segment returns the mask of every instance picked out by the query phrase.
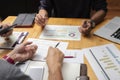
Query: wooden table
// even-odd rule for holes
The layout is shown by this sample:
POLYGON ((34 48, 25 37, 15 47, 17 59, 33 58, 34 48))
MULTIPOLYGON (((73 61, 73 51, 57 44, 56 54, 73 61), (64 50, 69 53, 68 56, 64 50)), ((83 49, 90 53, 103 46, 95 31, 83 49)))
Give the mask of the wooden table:
MULTIPOLYGON (((101 24, 97 25, 95 29, 92 30, 90 37, 87 37, 81 36, 81 40, 79 41, 71 41, 67 40, 65 41, 69 42, 68 49, 81 49, 90 47, 106 44, 111 43, 113 43, 109 41, 102 38, 98 37, 94 35, 93 36, 93 32, 102 26, 110 20, 104 20, 101 24)), ((63 25, 77 25, 75 26, 79 25, 80 26, 85 19, 68 18, 67 18, 50 18, 48 22, 48 24, 52 24, 63 25)), ((14 31, 28 31, 29 33, 30 34, 26 37, 25 41, 27 38, 38 38, 42 30, 42 28, 36 24, 34 24, 33 27, 29 28, 14 28, 14 31)), ((87 65, 88 69, 88 74, 90 78, 90 80, 97 80, 97 77, 95 75, 86 58, 83 58, 86 60, 84 60, 87 65)), ((10 23, 12 24, 16 17, 14 16, 9 16, 8 18, 3 21, 3 23, 10 23)), ((9 50, 0 50, 0 57, 1 57, 9 52, 9 50)), ((119 49, 120 49, 120 45, 114 43, 119 49)))

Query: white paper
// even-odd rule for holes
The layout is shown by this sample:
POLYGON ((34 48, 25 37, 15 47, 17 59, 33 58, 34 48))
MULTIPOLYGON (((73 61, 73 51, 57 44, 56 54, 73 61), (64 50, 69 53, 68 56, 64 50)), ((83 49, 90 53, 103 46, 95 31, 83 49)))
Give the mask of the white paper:
POLYGON ((64 52, 67 48, 68 44, 68 42, 61 42, 57 41, 43 40, 31 38, 29 38, 28 41, 32 41, 34 45, 35 43, 38 47, 38 48, 34 57, 33 56, 33 60, 40 60, 45 61, 45 59, 47 55, 48 50, 50 46, 55 47, 58 43, 60 44, 56 47, 59 49, 64 53, 64 52))
POLYGON ((79 26, 64 25, 46 25, 40 36, 41 39, 50 39, 63 40, 80 40, 81 38, 81 33, 80 33, 78 28, 79 26))
POLYGON ((64 58, 64 62, 75 63, 84 63, 84 55, 83 57, 84 53, 80 50, 66 50, 64 54, 66 55, 64 56, 73 56, 75 58, 64 58))
POLYGON ((86 49, 84 49, 84 52, 89 62, 93 69, 96 74, 96 76, 97 76, 99 80, 120 80, 120 52, 113 44, 109 44, 107 45, 99 46, 86 49))

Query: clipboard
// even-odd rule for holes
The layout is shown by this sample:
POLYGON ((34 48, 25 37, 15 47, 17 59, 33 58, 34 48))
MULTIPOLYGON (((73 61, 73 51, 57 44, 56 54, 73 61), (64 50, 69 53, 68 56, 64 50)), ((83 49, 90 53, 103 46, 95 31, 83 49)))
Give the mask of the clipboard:
POLYGON ((5 38, 1 37, 0 40, 0 49, 4 49, 9 50, 15 49, 13 48, 18 44, 22 43, 22 42, 28 34, 28 32, 12 32, 14 33, 10 36, 9 37, 6 41, 5 38))

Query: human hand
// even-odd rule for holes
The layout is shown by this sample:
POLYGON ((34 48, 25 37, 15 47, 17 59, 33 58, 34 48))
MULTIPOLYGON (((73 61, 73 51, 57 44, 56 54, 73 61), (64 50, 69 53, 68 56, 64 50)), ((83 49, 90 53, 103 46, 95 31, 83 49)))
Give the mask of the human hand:
POLYGON ((56 70, 61 69, 63 61, 64 55, 58 48, 49 47, 48 52, 48 54, 46 60, 49 70, 49 72, 54 73, 56 70))
MULTIPOLYGON (((0 35, 2 37, 8 37, 12 34, 13 30, 12 28, 10 31, 4 34, 0 35)), ((12 26, 8 23, 6 24, 0 23, 0 26, 2 26, 1 29, 8 28, 6 27, 12 26)))
POLYGON ((92 25, 90 21, 84 21, 82 25, 79 29, 79 30, 83 35, 88 36, 90 33, 92 29, 92 25))
POLYGON ((24 61, 28 59, 31 59, 35 53, 37 49, 37 46, 36 45, 32 45, 32 42, 25 42, 21 44, 16 46, 14 50, 10 52, 7 56, 8 56, 14 60, 14 62, 20 62, 24 61))
POLYGON ((35 18, 35 22, 40 26, 44 27, 46 25, 48 18, 48 14, 46 10, 42 9, 41 9, 38 14, 37 14, 35 18))

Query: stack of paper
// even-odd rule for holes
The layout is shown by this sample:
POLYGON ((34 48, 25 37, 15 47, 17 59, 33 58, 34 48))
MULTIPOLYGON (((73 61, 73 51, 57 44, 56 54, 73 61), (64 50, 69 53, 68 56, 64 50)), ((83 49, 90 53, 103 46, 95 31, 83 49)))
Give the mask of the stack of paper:
POLYGON ((48 49, 50 46, 55 47, 57 44, 57 48, 61 50, 64 54, 65 58, 64 57, 64 62, 75 63, 83 63, 84 62, 83 59, 83 52, 82 54, 81 50, 67 50, 68 42, 63 42, 55 41, 47 40, 43 40, 31 38, 29 38, 28 41, 32 41, 34 45, 35 43, 38 47, 38 48, 34 57, 33 56, 33 60, 45 61, 46 55, 47 57, 48 49))
POLYGON ((86 56, 95 73, 99 80, 120 80, 120 51, 112 44, 107 44, 109 45, 98 46, 86 49, 84 49, 85 56, 86 56))

